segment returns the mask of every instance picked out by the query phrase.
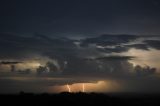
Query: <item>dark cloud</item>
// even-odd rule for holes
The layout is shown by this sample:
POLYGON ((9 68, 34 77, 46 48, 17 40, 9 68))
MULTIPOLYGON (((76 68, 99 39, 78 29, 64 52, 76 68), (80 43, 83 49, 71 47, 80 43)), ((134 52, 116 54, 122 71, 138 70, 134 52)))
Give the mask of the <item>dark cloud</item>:
POLYGON ((12 61, 2 61, 1 60, 0 65, 10 65, 23 63, 24 62, 12 61))
POLYGON ((160 40, 148 40, 144 41, 148 46, 152 48, 157 49, 159 50, 160 48, 160 40))
POLYGON ((147 44, 131 44, 133 45, 129 45, 125 46, 128 48, 132 48, 144 50, 149 50, 149 48, 147 44))
MULTIPOLYGON (((113 48, 109 47, 104 47, 106 48, 101 47, 97 47, 97 51, 98 50, 102 52, 109 53, 116 53, 127 52, 130 48, 131 47, 123 46, 114 46, 113 48)), ((133 48, 134 48, 134 47, 133 46, 133 48)))
MULTIPOLYGON (((49 75, 56 77, 56 76, 63 77, 79 77, 83 78, 88 77, 94 77, 91 79, 102 78, 113 78, 124 79, 127 77, 132 76, 139 76, 139 74, 140 72, 142 76, 147 76, 156 74, 156 68, 152 68, 148 66, 144 67, 138 66, 134 67, 133 64, 129 63, 128 60, 131 60, 135 58, 136 57, 130 56, 110 56, 106 57, 93 58, 80 59, 82 58, 73 58, 69 60, 68 60, 66 64, 62 64, 66 67, 62 66, 61 71, 58 75, 57 72, 57 68, 55 68, 50 71, 47 68, 48 67, 47 64, 43 67, 40 66, 38 69, 38 73, 40 71, 42 75, 43 73, 47 75, 46 72, 49 75), (39 68, 42 69, 42 70, 39 70, 39 68), (136 68, 139 67, 141 68, 136 68), (48 70, 48 72, 46 71, 48 70)), ((54 63, 49 63, 52 64, 54 63)))
POLYGON ((102 46, 110 46, 119 45, 123 43, 127 43, 136 39, 140 37, 133 35, 110 35, 104 34, 106 35, 97 36, 99 37, 88 38, 82 41, 82 45, 94 44, 102 46))
MULTIPOLYGON (((60 54, 66 53, 67 55, 67 51, 72 51, 70 50, 74 49, 75 45, 68 39, 62 38, 64 39, 58 38, 50 38, 46 36, 42 35, 40 35, 36 34, 35 36, 27 37, 17 35, 2 33, 0 35, 1 38, 0 41, 1 46, 0 47, 1 52, 0 53, 1 54, 0 58, 8 59, 15 58, 28 58, 34 54, 40 54, 38 55, 46 54, 51 52, 51 54, 60 54)), ((75 52, 73 51, 74 52, 69 52, 71 53, 75 52)))
MULTIPOLYGON (((137 40, 141 38, 145 39, 145 37, 132 35, 104 35, 97 37, 90 38, 86 38, 82 40, 72 40, 68 38, 60 37, 51 37, 40 34, 37 34, 37 33, 32 36, 28 37, 18 35, 2 33, 1 40, 0 44, 1 42, 0 50, 1 48, 0 57, 2 59, 16 59, 18 60, 24 58, 28 59, 30 58, 34 58, 34 55, 39 55, 43 57, 47 57, 51 59, 52 60, 56 59, 59 66, 56 66, 54 63, 50 62, 45 66, 38 67, 48 72, 53 71, 55 70, 60 72, 62 75, 80 75, 87 76, 106 75, 112 73, 112 74, 117 73, 122 74, 130 72, 133 68, 132 64, 127 61, 130 60, 137 58, 133 56, 118 56, 120 55, 112 56, 112 52, 119 53, 125 52, 132 48, 134 48, 144 50, 148 50, 149 46, 154 42, 151 39, 150 41, 144 40, 145 44, 129 44, 130 42, 132 43, 137 42, 134 40, 137 40), (87 46, 77 46, 74 42, 78 42, 82 45, 89 45, 87 46), (110 54, 111 55, 107 57, 101 54, 104 53, 110 54), (91 61, 84 58, 93 58, 91 57, 95 58, 91 61), (150 45, 148 44, 151 43, 150 45), (1 46, 4 45, 6 46, 1 46)), ((147 39, 151 38, 148 35, 147 39)), ((157 43, 153 45, 157 45, 158 47, 157 43)))
POLYGON ((141 35, 142 36, 138 35, 110 35, 104 34, 106 35, 102 35, 97 37, 87 38, 81 41, 81 47, 90 47, 91 45, 95 45, 95 47, 98 51, 108 53, 119 53, 126 52, 131 49, 133 48, 143 50, 147 50, 147 51, 151 48, 159 49, 159 45, 160 37, 156 35, 149 35, 147 36, 141 35), (152 40, 153 39, 155 40, 152 40))
MULTIPOLYGON (((128 44, 131 42, 136 42, 135 40, 142 38, 146 39, 146 38, 146 37, 142 37, 133 35, 104 35, 97 37, 88 38, 81 40, 72 40, 68 38, 62 37, 51 37, 40 34, 37 34, 37 33, 32 36, 28 37, 20 35, 4 33, 1 33, 0 46, 0 50, 1 50, 0 54, 0 58, 3 59, 16 59, 14 58, 20 59, 31 58, 36 55, 39 55, 46 56, 52 59, 57 58, 60 60, 64 61, 70 58, 84 57, 91 56, 98 56, 102 54, 100 53, 120 53, 125 52, 132 48, 134 48, 144 50, 148 50, 149 48, 150 47, 158 49, 159 43, 159 41, 152 40, 144 40, 143 44, 128 44), (78 46, 73 42, 79 42, 81 46, 78 46)), ((152 36, 148 37, 147 36, 147 39, 148 39, 152 37, 152 36)))
POLYGON ((143 76, 155 74, 156 70, 156 68, 152 68, 149 66, 141 67, 143 66, 138 65, 134 67, 134 69, 135 71, 138 76, 143 76))
MULTIPOLYGON (((83 40, 81 40, 80 46, 84 48, 91 47, 89 46, 95 45, 95 49, 100 52, 109 53, 119 53, 126 52, 130 49, 133 48, 142 49, 138 46, 140 46, 140 44, 138 45, 139 44, 135 45, 136 44, 129 45, 129 44, 130 42, 134 42, 142 37, 134 35, 114 35, 104 34, 106 35, 96 36, 98 37, 87 38, 83 40), (128 45, 124 45, 127 44, 128 44, 128 45)), ((143 50, 144 49, 146 49, 146 47, 144 48, 141 46, 143 50)))
POLYGON ((136 57, 130 56, 109 56, 107 57, 100 57, 95 59, 98 60, 108 61, 121 60, 119 61, 123 60, 121 61, 126 60, 130 60, 136 57))
POLYGON ((102 35, 97 37, 89 38, 87 38, 83 40, 82 39, 81 45, 82 47, 86 47, 92 45, 90 44, 95 44, 97 49, 98 50, 102 52, 110 53, 114 52, 115 53, 119 53, 128 51, 130 48, 145 49, 145 50, 147 49, 146 45, 139 44, 135 44, 129 45, 130 41, 131 42, 135 42, 135 40, 137 40, 142 37, 134 35, 110 35, 104 34, 106 35, 102 35), (124 45, 124 44, 128 44, 128 45, 124 45))
POLYGON ((61 69, 53 63, 49 61, 43 66, 39 66, 36 70, 38 75, 39 74, 47 74, 47 73, 51 74, 54 73, 52 74, 59 73, 60 73, 61 69))

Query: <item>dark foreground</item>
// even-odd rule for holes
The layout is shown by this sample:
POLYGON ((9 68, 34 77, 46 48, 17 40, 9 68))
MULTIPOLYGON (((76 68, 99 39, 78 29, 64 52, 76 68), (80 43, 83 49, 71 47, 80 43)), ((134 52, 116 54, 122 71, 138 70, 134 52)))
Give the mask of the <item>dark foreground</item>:
POLYGON ((75 105, 73 106, 82 105, 88 105, 90 106, 95 105, 99 106, 103 105, 110 106, 148 106, 160 106, 160 95, 158 94, 154 95, 156 94, 106 94, 88 93, 89 94, 83 93, 69 93, 63 92, 65 93, 55 94, 38 94, 26 93, 22 93, 15 95, 0 95, 0 106, 12 105, 17 106, 25 106, 23 105, 30 106, 45 106, 50 105, 54 106, 55 105, 59 106, 63 105, 68 106, 75 105))

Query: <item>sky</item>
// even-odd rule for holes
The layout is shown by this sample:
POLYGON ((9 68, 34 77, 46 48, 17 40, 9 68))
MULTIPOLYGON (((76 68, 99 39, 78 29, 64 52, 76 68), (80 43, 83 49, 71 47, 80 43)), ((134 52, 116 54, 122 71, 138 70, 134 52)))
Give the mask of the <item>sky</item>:
POLYGON ((21 91, 39 93, 45 92, 50 93, 69 92, 101 92, 105 93, 110 92, 138 92, 155 93, 160 92, 160 43, 160 0, 26 0, 28 1, 20 0, 1 0, 0 3, 0 93, 17 93, 21 91))

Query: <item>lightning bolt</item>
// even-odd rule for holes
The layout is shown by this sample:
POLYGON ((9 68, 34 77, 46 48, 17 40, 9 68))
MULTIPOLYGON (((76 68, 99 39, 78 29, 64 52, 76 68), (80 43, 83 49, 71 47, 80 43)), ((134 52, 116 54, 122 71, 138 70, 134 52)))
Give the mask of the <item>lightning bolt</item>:
POLYGON ((71 92, 70 86, 67 84, 68 92, 71 92))
POLYGON ((82 92, 85 92, 85 86, 83 82, 82 87, 82 92))

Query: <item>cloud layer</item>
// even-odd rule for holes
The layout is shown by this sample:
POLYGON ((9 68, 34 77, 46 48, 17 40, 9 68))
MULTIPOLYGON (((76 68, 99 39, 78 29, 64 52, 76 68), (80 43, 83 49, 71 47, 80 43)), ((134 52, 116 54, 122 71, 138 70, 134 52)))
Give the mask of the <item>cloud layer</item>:
POLYGON ((18 84, 18 86, 28 83, 35 85, 35 81, 38 86, 48 86, 47 83, 53 85, 62 85, 67 83, 71 84, 75 83, 95 81, 106 80, 113 80, 117 82, 122 81, 125 87, 124 89, 128 89, 127 91, 131 90, 131 88, 127 87, 129 83, 133 81, 133 86, 135 83, 135 89, 140 89, 136 83, 139 78, 143 86, 142 82, 150 81, 150 79, 155 79, 155 82, 159 82, 159 78, 157 76, 157 67, 148 66, 141 66, 139 65, 135 66, 128 61, 136 59, 138 58, 132 54, 125 55, 122 53, 127 52, 131 49, 138 49, 144 51, 151 51, 151 49, 159 50, 159 44, 160 40, 159 36, 149 36, 127 35, 103 35, 95 37, 75 40, 67 38, 54 37, 54 38, 39 34, 35 34, 32 36, 28 37, 20 35, 1 33, 1 37, 0 56, 1 64, 0 62, 1 71, 6 69, 1 67, 11 67, 10 72, 1 74, 2 78, 0 84, 7 86, 18 84), (39 65, 32 69, 35 64, 34 62, 31 67, 27 67, 21 70, 17 70, 16 67, 29 63, 31 61, 35 61, 39 65), (48 78, 63 78, 63 80, 52 80, 48 81, 48 78), (46 78, 45 83, 41 82, 41 78, 46 78), (29 80, 33 78, 31 77, 34 77, 34 80, 29 80), (4 83, 8 83, 8 85, 4 85, 4 83), (23 77, 20 79, 16 77, 23 77), (14 66, 14 72, 12 70, 14 66), (34 74, 33 69, 35 72, 34 74), (146 79, 146 81, 143 80, 146 79))

